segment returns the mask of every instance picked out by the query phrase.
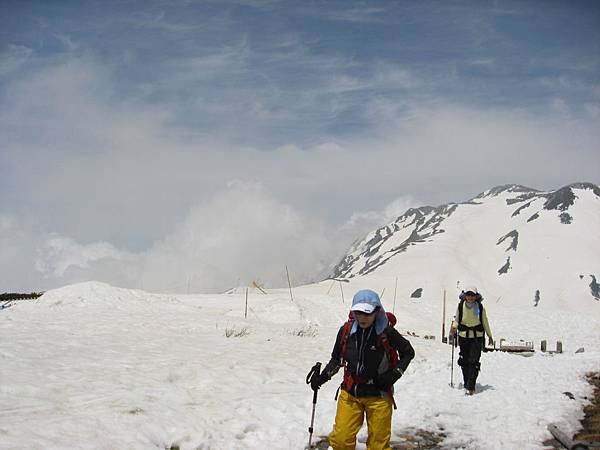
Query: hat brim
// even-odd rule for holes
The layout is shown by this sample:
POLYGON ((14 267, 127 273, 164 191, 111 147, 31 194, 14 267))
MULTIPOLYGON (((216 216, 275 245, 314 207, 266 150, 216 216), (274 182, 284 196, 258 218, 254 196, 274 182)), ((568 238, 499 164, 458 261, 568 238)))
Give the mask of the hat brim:
POLYGON ((474 292, 472 293, 477 294, 478 292, 478 288, 472 285, 470 286, 466 286, 463 290, 463 292, 467 293, 468 292, 474 292))
POLYGON ((376 307, 374 305, 366 303, 359 303, 351 307, 351 311, 355 311, 362 312, 366 314, 370 314, 375 311, 376 307))

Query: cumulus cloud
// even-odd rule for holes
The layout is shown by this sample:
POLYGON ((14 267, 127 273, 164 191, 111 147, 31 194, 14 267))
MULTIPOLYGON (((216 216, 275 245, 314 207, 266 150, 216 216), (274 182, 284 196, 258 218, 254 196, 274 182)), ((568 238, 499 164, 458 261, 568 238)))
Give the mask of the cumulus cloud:
POLYGON ((112 244, 105 242, 96 242, 85 245, 80 244, 70 238, 53 235, 46 238, 43 243, 38 249, 38 257, 35 262, 35 269, 41 274, 46 277, 51 277, 62 278, 70 267, 76 267, 83 269, 88 269, 97 261, 108 259, 119 260, 123 261, 134 260, 134 256, 127 252, 121 251, 115 248, 112 244))
POLYGON ((157 279, 165 277, 181 288, 188 283, 195 289, 216 289, 248 284, 254 279, 259 279, 269 286, 285 286, 284 269, 286 264, 297 282, 305 282, 311 280, 325 268, 335 247, 331 231, 324 223, 302 213, 277 199, 258 182, 240 181, 231 181, 226 189, 208 200, 194 207, 183 222, 179 224, 173 233, 154 245, 144 256, 144 284, 153 283, 157 279))
POLYGON ((284 203, 257 181, 233 180, 211 198, 194 206, 169 235, 157 241, 145 251, 134 253, 119 249, 107 242, 78 243, 73 239, 54 234, 42 235, 32 241, 33 229, 27 230, 12 217, 5 215, 0 219, 2 243, 6 250, 0 262, 0 269, 5 270, 13 260, 19 260, 20 280, 13 288, 27 290, 40 289, 89 280, 98 280, 121 286, 142 288, 153 291, 200 292, 215 292, 238 286, 249 286, 255 279, 267 287, 284 287, 287 282, 285 267, 287 266, 294 285, 322 280, 355 239, 374 228, 393 220, 415 202, 410 198, 397 198, 381 211, 356 212, 348 222, 340 226, 334 226, 284 203))
POLYGON ((341 254, 347 244, 334 229, 324 222, 299 211, 277 199, 258 182, 234 180, 213 197, 193 207, 185 218, 169 235, 153 244, 149 249, 136 254, 118 249, 106 242, 81 244, 70 238, 54 235, 47 235, 31 242, 32 230, 26 231, 7 215, 2 218, 2 244, 7 251, 3 252, 2 268, 6 269, 13 258, 21 262, 21 282, 15 285, 23 290, 28 284, 47 287, 88 280, 99 280, 115 284, 157 291, 199 292, 216 291, 239 285, 248 285, 254 280, 259 280, 267 287, 285 286, 286 282, 285 266, 288 266, 294 284, 316 281, 325 275, 332 262, 332 255, 341 254))

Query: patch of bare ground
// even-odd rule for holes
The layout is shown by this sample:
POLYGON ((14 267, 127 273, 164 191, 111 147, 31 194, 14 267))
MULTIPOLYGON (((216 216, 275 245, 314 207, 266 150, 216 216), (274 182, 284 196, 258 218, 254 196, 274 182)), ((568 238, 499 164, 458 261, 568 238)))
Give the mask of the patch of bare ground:
MULTIPOLYGON (((588 449, 600 449, 600 372, 587 373, 586 379, 594 388, 591 398, 587 398, 590 403, 585 406, 583 410, 584 414, 584 418, 581 422, 581 429, 573 436, 572 440, 581 442, 588 445, 588 449)), ((565 450, 565 448, 557 439, 550 439, 543 442, 547 449, 565 450)))
MULTIPOLYGON (((426 430, 420 429, 418 430, 411 430, 406 432, 395 434, 393 441, 391 443, 392 450, 440 450, 444 448, 441 444, 447 435, 437 432, 433 432, 426 430)), ((325 437, 320 437, 312 447, 313 449, 322 450, 327 450, 329 446, 328 439, 325 437)))
POLYGON ((584 418, 581 422, 582 428, 574 437, 575 440, 591 442, 600 442, 600 372, 589 373, 586 378, 590 384, 594 386, 594 390, 589 404, 584 407, 584 418))

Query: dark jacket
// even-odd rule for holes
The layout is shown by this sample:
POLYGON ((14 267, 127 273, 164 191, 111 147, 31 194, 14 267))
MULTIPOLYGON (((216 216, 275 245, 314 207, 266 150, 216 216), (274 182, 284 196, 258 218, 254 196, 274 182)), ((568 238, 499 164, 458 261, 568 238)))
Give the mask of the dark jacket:
MULTIPOLYGON (((391 369, 388 354, 375 333, 375 326, 364 329, 358 327, 357 331, 347 337, 345 361, 347 370, 355 377, 363 381, 351 393, 357 397, 386 395, 384 389, 377 381, 380 376, 391 369)), ((384 331, 391 346, 399 351, 399 360, 397 366, 403 373, 415 355, 414 350, 409 341, 402 337, 395 328, 388 326, 384 331)), ((342 337, 344 326, 342 326, 338 332, 330 360, 323 371, 329 379, 338 372, 342 363, 342 337)))

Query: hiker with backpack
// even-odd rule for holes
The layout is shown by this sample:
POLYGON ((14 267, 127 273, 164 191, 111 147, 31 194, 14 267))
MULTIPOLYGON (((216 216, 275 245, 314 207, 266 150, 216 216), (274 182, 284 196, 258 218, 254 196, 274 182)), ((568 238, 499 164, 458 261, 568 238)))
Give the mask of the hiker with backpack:
POLYGON ((311 387, 315 392, 343 367, 344 371, 343 381, 336 395, 338 400, 335 421, 332 431, 329 435, 329 443, 334 450, 346 450, 355 449, 357 436, 366 415, 368 430, 367 449, 372 450, 390 450, 392 407, 396 408, 393 396, 393 385, 403 375, 414 355, 413 346, 392 326, 396 323, 393 314, 385 312, 377 293, 371 290, 361 290, 354 295, 348 321, 339 329, 330 360, 320 374, 314 374, 311 379, 311 387))
POLYGON ((463 385, 465 389, 465 394, 472 396, 475 392, 476 381, 480 370, 480 359, 482 350, 485 344, 485 334, 488 334, 489 344, 493 346, 493 340, 486 312, 482 304, 483 298, 475 286, 471 286, 464 289, 459 296, 460 301, 450 329, 450 340, 458 339, 458 344, 460 348, 458 363, 462 370, 463 376, 463 385))

